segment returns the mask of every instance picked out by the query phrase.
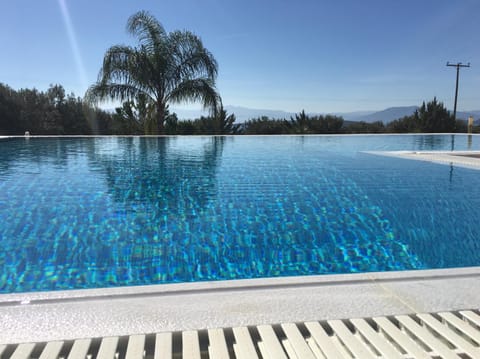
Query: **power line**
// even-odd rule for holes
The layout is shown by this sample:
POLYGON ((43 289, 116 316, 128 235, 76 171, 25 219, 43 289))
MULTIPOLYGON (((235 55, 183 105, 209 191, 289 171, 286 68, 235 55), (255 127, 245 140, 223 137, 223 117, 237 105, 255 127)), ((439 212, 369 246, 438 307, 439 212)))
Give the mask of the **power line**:
POLYGON ((456 85, 455 94, 454 107, 454 111, 453 116, 456 121, 456 114, 457 104, 458 92, 459 72, 460 68, 463 67, 470 67, 470 63, 466 64, 459 63, 453 64, 447 62, 447 66, 456 67, 456 85))

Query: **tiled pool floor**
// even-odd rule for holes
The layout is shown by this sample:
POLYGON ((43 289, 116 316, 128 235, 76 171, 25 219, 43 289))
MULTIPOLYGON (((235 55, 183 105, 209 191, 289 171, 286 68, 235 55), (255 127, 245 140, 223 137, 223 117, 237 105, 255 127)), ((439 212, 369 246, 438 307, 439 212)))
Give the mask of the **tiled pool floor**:
POLYGON ((321 276, 298 277, 210 282, 54 292, 0 295, 0 343, 4 344, 139 334, 196 329, 234 327, 238 326, 318 320, 352 318, 470 309, 480 307, 480 267, 453 269, 321 276))

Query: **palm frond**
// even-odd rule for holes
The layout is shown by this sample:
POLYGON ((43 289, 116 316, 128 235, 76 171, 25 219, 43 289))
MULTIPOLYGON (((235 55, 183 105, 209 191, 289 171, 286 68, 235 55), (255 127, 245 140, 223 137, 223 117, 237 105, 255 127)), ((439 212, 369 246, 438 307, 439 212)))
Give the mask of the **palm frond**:
POLYGON ((221 103, 221 99, 215 88, 213 81, 208 78, 198 78, 196 79, 186 80, 182 82, 173 90, 167 96, 166 100, 173 103, 190 102, 201 102, 204 108, 209 109, 216 115, 218 107, 221 103))
POLYGON ((200 39, 195 35, 188 31, 174 31, 169 34, 168 41, 172 58, 171 63, 171 69, 170 73, 172 78, 180 82, 188 78, 202 77, 206 77, 214 81, 218 73, 218 65, 212 54, 204 47, 200 39))
POLYGON ((127 25, 127 31, 139 39, 140 45, 147 47, 151 51, 159 51, 159 49, 163 47, 164 40, 167 36, 166 32, 161 23, 147 11, 139 11, 131 16, 128 20, 127 25))
POLYGON ((136 55, 136 51, 133 47, 124 46, 116 45, 118 46, 113 46, 108 49, 104 56, 102 69, 100 71, 98 77, 98 82, 114 82, 116 81, 121 82, 125 80, 129 75, 129 71, 131 64, 134 59, 136 55))
POLYGON ((121 100, 119 101, 131 100, 137 98, 142 95, 148 97, 151 101, 155 101, 149 94, 143 91, 137 87, 126 84, 109 83, 105 84, 101 83, 97 83, 89 87, 85 95, 85 100, 90 103, 96 103, 108 99, 121 100))
POLYGON ((97 84, 99 88, 105 88, 117 84, 124 84, 133 87, 137 87, 141 92, 150 93, 154 93, 156 88, 155 84, 155 80, 152 76, 152 67, 150 63, 150 56, 146 51, 142 51, 135 48, 124 46, 112 46, 105 54, 102 68, 99 74, 97 84))

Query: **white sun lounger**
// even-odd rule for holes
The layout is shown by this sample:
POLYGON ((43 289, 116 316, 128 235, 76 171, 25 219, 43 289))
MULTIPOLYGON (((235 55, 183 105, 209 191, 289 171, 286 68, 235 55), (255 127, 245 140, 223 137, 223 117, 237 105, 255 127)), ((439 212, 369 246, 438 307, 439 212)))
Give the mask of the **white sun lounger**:
POLYGON ((270 358, 274 359, 361 358, 390 359, 399 358, 480 358, 480 314, 475 310, 464 311, 403 315, 356 319, 313 321, 302 323, 285 323, 277 325, 262 325, 246 327, 200 330, 191 330, 182 332, 135 335, 37 343, 27 343, 0 345, 0 355, 2 359, 56 358, 81 359, 90 358, 163 359, 183 358, 198 359, 202 358, 223 359, 234 357, 241 359, 270 358))

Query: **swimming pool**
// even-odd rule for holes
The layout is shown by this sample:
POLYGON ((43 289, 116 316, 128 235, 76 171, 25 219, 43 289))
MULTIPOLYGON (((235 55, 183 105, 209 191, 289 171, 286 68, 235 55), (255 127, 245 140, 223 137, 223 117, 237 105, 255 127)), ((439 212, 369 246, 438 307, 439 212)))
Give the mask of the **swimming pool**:
POLYGON ((397 135, 393 136, 281 136, 185 137, 8 138, 0 141, 0 289, 3 293, 229 279, 473 266, 480 265, 478 213, 480 206, 479 171, 471 169, 369 154, 364 151, 480 149, 480 137, 461 135, 397 135))

